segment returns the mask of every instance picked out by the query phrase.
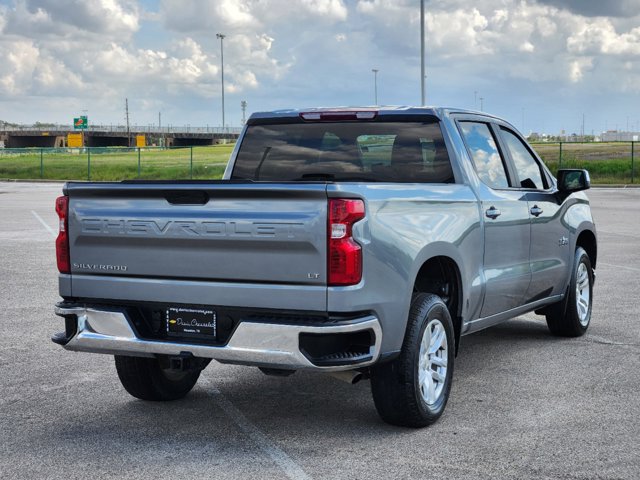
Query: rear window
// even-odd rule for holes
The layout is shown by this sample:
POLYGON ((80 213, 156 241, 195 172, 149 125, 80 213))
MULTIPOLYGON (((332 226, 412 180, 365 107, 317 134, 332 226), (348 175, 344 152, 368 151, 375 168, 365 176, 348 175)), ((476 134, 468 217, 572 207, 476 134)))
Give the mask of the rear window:
POLYGON ((450 183, 454 181, 452 169, 439 124, 435 122, 320 122, 308 123, 256 125, 249 126, 240 147, 231 178, 259 181, 299 181, 310 180, 436 183, 450 183))

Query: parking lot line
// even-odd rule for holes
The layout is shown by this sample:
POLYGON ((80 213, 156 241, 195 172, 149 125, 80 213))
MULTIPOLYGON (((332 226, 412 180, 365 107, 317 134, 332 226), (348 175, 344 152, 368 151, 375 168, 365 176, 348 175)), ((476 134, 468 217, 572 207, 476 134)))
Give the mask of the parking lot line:
POLYGON ((301 467, 294 462, 290 457, 279 448, 271 443, 265 435, 252 423, 221 393, 217 387, 209 383, 209 393, 215 400, 222 409, 246 435, 280 467, 288 478, 294 480, 309 480, 312 478, 304 472, 301 467))
POLYGON ((56 237, 56 233, 54 231, 34 210, 30 210, 33 215, 42 225, 54 238, 56 237))
POLYGON ((618 268, 624 269, 637 272, 640 272, 640 268, 636 268, 632 267, 619 265, 607 263, 605 262, 598 262, 598 265, 605 265, 609 267, 618 268))

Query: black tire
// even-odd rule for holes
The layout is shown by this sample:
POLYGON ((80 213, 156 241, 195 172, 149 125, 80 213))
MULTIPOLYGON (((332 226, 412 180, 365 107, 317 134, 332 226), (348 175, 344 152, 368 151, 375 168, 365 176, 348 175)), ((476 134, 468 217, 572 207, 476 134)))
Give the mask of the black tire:
POLYGON ((183 372, 166 370, 162 369, 157 358, 146 358, 115 355, 115 364, 119 379, 127 392, 134 397, 144 400, 153 401, 168 401, 180 399, 189 393, 196 383, 200 375, 201 370, 197 369, 183 372))
MULTIPOLYGON (((454 329, 448 309, 442 300, 436 295, 420 293, 413 296, 404 340, 400 356, 393 361, 374 366, 371 370, 371 385, 374 402, 377 410, 382 419, 389 424, 416 428, 428 426, 438 420, 445 408, 451 388, 455 354, 455 346, 454 329), (428 403, 421 387, 419 367, 422 343, 427 326, 440 332, 445 331, 446 339, 439 338, 443 345, 432 355, 427 356, 431 361, 437 354, 446 358, 446 372, 443 381, 433 382, 439 385, 433 389, 439 394, 432 396, 432 402, 428 403), (446 344, 446 350, 442 347, 446 344)), ((431 365, 422 372, 442 372, 441 367, 431 365)))
POLYGON ((562 301, 548 308, 546 315, 547 325, 552 334, 559 336, 572 337, 582 336, 587 330, 590 323, 593 297, 593 281, 594 277, 589 256, 583 248, 577 246, 575 254, 570 282, 567 294, 562 301), (588 305, 585 306, 585 288, 588 289, 588 305), (581 271, 586 275, 581 283, 581 271), (585 278, 588 282, 588 287, 584 283, 585 278))

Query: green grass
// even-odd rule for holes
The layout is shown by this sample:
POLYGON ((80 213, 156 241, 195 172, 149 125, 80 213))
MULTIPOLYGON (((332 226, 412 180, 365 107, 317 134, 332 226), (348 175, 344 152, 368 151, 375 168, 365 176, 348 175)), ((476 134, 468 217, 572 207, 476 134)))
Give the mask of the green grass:
POLYGON ((217 179, 221 178, 234 145, 229 144, 202 147, 162 149, 140 149, 140 173, 138 169, 138 150, 119 148, 91 148, 89 156, 84 149, 66 150, 43 149, 41 168, 41 149, 7 150, 0 150, 0 178, 19 179, 84 180, 89 178, 88 172, 90 163, 90 179, 98 181, 108 181, 140 178, 153 180, 166 179, 217 179), (193 155, 193 165, 191 168, 191 155, 193 155))
MULTIPOLYGON (((165 149, 147 148, 140 150, 140 176, 138 172, 138 150, 119 148, 92 148, 90 152, 91 180, 102 181, 117 181, 127 179, 170 180, 193 179, 220 179, 233 148, 233 144, 209 146, 165 149), (191 171, 191 155, 193 155, 193 167, 191 171)), ((41 172, 41 149, 0 149, 0 178, 15 179, 88 180, 88 156, 86 150, 43 149, 41 172)), ((562 144, 562 168, 586 168, 590 173, 593 184, 626 184, 631 182, 631 158, 630 143, 620 143, 562 144)), ((540 143, 532 145, 555 175, 559 166, 559 144, 540 143)), ((640 169, 635 165, 635 182, 640 183, 640 169)), ((377 152, 369 152, 371 161, 377 152)), ((640 162, 636 156, 636 163, 640 162)))
MULTIPOLYGON (((631 182, 631 159, 622 160, 618 159, 602 160, 591 160, 571 159, 563 158, 561 168, 576 168, 588 170, 593 184, 626 184, 631 182)), ((560 166, 558 160, 554 161, 546 161, 545 163, 554 175, 560 166)), ((635 170, 635 175, 634 182, 640 181, 638 175, 640 172, 636 165, 635 170)))

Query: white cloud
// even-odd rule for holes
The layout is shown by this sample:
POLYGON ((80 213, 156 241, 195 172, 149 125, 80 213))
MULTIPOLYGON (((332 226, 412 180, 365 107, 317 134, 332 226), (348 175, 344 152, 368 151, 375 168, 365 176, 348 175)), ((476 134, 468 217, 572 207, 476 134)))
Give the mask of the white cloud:
POLYGON ((30 36, 35 38, 69 36, 75 35, 77 42, 87 37, 105 36, 122 40, 137 31, 139 27, 139 15, 137 6, 127 0, 95 0, 91 1, 75 0, 16 0, 12 8, 8 10, 6 21, 7 25, 6 31, 17 35, 30 36))
MULTIPOLYGON (((372 68, 378 68, 378 93, 381 103, 413 103, 419 101, 419 1, 406 0, 203 0, 199 2, 159 0, 159 5, 138 0, 6 0, 0 7, 0 106, 22 99, 36 108, 56 103, 44 101, 45 96, 59 95, 83 99, 82 103, 109 107, 127 97, 143 109, 159 109, 159 104, 171 104, 177 109, 217 108, 220 91, 220 42, 214 34, 224 32, 225 87, 232 105, 246 98, 251 109, 340 104, 367 104, 373 101, 372 68)), ((603 10, 592 1, 581 4, 575 0, 477 0, 471 5, 465 0, 430 0, 427 4, 427 88, 430 101, 473 107, 474 91, 480 91, 485 105, 510 111, 516 103, 528 101, 537 106, 543 98, 554 108, 573 96, 602 94, 610 105, 615 97, 640 91, 640 17, 587 16, 603 10)), ((630 12, 628 1, 616 1, 614 12, 630 12)))
POLYGON ((590 70, 593 65, 593 60, 590 58, 579 58, 571 62, 569 70, 569 78, 572 83, 577 83, 583 80, 584 72, 590 70))
POLYGON ((640 55, 640 27, 633 28, 629 32, 621 33, 617 32, 609 19, 596 19, 586 24, 567 39, 567 47, 570 52, 581 54, 629 55, 636 56, 640 55))

